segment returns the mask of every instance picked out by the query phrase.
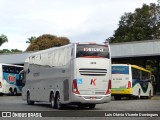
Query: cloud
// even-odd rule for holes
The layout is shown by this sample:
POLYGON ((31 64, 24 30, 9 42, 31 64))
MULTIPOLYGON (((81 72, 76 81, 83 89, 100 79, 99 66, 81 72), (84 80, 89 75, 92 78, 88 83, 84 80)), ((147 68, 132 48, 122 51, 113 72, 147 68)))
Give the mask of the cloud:
POLYGON ((9 38, 9 42, 2 45, 0 49, 8 48, 6 49, 13 49, 17 48, 21 50, 25 50, 29 44, 26 44, 27 38, 34 36, 38 36, 46 33, 55 35, 60 36, 65 36, 69 38, 71 42, 92 41, 90 40, 102 42, 108 37, 112 36, 114 31, 118 26, 118 22, 121 16, 126 12, 134 12, 135 8, 141 7, 143 3, 152 3, 158 1, 156 0, 99 0, 57 0, 25 0, 27 1, 17 0, 12 1, 10 0, 0 0, 0 17, 1 15, 0 24, 0 34, 3 33, 9 38))

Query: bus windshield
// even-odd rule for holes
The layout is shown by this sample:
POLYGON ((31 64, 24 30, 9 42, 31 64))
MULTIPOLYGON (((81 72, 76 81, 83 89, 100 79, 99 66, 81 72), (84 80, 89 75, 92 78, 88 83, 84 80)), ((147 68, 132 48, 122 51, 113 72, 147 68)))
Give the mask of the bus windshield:
POLYGON ((91 44, 78 44, 77 47, 76 57, 79 58, 79 57, 92 58, 109 58, 109 50, 108 46, 103 45, 91 44))
POLYGON ((112 74, 129 74, 129 66, 112 66, 112 74))
POLYGON ((23 70, 23 67, 21 67, 9 66, 3 65, 2 68, 3 68, 3 72, 8 73, 19 74, 20 71, 23 70))

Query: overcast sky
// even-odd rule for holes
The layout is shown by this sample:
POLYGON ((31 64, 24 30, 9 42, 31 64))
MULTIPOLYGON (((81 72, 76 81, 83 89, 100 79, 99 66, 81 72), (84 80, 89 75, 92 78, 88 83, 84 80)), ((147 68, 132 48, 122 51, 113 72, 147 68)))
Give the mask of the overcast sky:
POLYGON ((30 45, 26 43, 27 39, 33 36, 37 37, 43 34, 52 34, 52 35, 68 37, 72 43, 75 42, 95 42, 102 43, 106 38, 111 37, 118 26, 118 22, 121 16, 126 12, 134 12, 135 8, 139 8, 142 7, 143 3, 149 4, 150 3, 157 3, 157 0, 0 0, 0 34, 5 34, 8 38, 8 43, 4 43, 0 48, 1 49, 18 49, 23 51, 30 45))

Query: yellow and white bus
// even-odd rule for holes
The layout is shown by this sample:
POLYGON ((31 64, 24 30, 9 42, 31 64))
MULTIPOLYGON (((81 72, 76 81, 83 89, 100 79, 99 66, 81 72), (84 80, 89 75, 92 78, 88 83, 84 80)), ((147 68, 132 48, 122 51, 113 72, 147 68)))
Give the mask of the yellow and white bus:
POLYGON ((123 97, 129 97, 136 96, 139 100, 142 96, 143 97, 151 98, 153 95, 153 88, 152 83, 154 79, 154 75, 153 77, 150 71, 143 68, 135 65, 125 64, 112 64, 112 87, 111 92, 114 97, 115 100, 120 100, 122 96, 123 97))

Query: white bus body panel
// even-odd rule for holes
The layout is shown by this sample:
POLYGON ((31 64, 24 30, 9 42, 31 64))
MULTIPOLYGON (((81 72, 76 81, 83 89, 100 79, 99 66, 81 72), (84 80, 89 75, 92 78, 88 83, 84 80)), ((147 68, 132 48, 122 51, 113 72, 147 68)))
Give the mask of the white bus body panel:
POLYGON ((111 63, 109 59, 108 60, 106 59, 100 58, 102 59, 90 58, 78 58, 75 60, 76 66, 75 64, 76 69, 76 73, 75 77, 76 77, 78 84, 77 82, 78 89, 80 93, 81 94, 76 94, 72 93, 72 102, 90 103, 102 103, 109 102, 111 99, 111 95, 106 95, 106 92, 108 88, 108 83, 110 79, 111 81, 111 67, 105 67, 107 66, 111 66, 111 63), (92 74, 97 74, 97 76, 93 75, 92 77, 92 74), (106 74, 102 76, 99 75, 102 74, 106 74), (90 82, 93 80, 95 82, 90 82), (92 98, 96 98, 94 99, 92 101, 92 98), (104 72, 108 71, 107 72, 107 73, 104 72), (97 64, 92 64, 95 63, 97 64), (93 73, 96 72, 98 73, 93 73), (84 74, 86 75, 83 75, 84 74))

